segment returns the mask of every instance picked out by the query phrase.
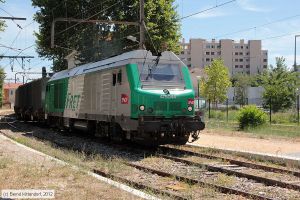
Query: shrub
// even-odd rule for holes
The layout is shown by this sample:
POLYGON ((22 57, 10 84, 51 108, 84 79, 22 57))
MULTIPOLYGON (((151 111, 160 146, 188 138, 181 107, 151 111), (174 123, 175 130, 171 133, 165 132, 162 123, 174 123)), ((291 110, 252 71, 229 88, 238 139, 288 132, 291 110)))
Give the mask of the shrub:
POLYGON ((245 106, 241 109, 240 110, 237 117, 239 124, 240 128, 243 129, 249 127, 256 127, 265 124, 267 121, 267 116, 262 110, 258 108, 254 105, 247 105, 249 106, 245 106))

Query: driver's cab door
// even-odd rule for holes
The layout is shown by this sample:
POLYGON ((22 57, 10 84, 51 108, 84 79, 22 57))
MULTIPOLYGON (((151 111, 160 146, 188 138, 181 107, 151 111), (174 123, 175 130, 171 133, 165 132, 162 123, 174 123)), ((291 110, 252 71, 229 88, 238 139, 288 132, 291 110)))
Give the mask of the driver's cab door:
POLYGON ((204 122, 204 118, 206 106, 206 100, 200 97, 196 97, 194 103, 195 115, 200 116, 202 122, 203 120, 204 122))

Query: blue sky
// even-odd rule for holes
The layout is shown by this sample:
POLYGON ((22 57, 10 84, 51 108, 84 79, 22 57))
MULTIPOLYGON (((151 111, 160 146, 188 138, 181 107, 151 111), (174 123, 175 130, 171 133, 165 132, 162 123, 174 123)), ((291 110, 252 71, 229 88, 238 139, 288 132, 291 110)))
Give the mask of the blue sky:
MULTIPOLYGON (((262 39, 263 49, 269 50, 269 63, 274 65, 275 56, 284 56, 287 60, 289 66, 293 65, 294 41, 294 34, 300 34, 300 1, 294 0, 237 0, 237 1, 201 14, 182 20, 182 27, 181 25, 182 36, 187 40, 191 38, 202 38, 210 40, 213 38, 220 39, 232 39, 236 40, 243 39, 247 40, 252 39, 262 39), (281 19, 288 19, 286 20, 266 25, 265 24, 276 21, 281 19), (251 29, 249 30, 233 34, 233 33, 245 29, 251 29), (283 37, 276 37, 284 35, 283 37)), ((18 49, 28 48, 19 55, 29 55, 36 58, 25 61, 25 68, 31 68, 31 71, 41 71, 41 67, 45 66, 49 69, 51 62, 41 60, 35 51, 35 46, 29 47, 35 43, 35 38, 32 33, 38 30, 38 24, 32 20, 35 10, 31 5, 31 0, 7 0, 7 2, 0 7, 14 16, 19 17, 26 17, 27 21, 15 21, 23 27, 28 26, 20 31, 16 24, 11 21, 7 21, 7 26, 6 31, 0 34, 0 53, 7 55, 18 55, 17 51, 6 49, 1 45, 10 46, 15 39, 15 43, 11 46, 18 49)), ((230 0, 176 0, 179 16, 185 16, 200 11, 225 2, 230 0)), ((14 76, 10 69, 10 63, 8 59, 1 59, 0 65, 4 67, 9 78, 13 78, 14 76)), ((19 63, 15 61, 14 66, 14 71, 20 71, 21 67, 19 63)), ((0 16, 7 16, 9 15, 0 9, 0 16)), ((299 51, 298 55, 300 55, 300 37, 297 47, 299 51)), ((300 64, 300 56, 297 56, 298 62, 300 64)))

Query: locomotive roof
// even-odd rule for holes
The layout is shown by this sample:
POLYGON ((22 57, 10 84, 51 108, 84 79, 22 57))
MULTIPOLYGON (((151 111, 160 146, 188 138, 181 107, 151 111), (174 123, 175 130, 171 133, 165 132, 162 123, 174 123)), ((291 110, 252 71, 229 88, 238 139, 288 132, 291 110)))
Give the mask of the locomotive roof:
MULTIPOLYGON (((128 64, 132 63, 143 62, 146 58, 146 62, 152 61, 156 59, 158 57, 151 55, 153 54, 149 51, 145 50, 136 50, 128 52, 107 59, 92 63, 88 63, 83 65, 81 65, 71 69, 61 71, 54 74, 50 80, 51 81, 60 79, 70 77, 101 70, 108 69, 128 64)), ((168 51, 165 51, 160 58, 160 62, 179 63, 183 64, 179 58, 172 52, 168 51)))

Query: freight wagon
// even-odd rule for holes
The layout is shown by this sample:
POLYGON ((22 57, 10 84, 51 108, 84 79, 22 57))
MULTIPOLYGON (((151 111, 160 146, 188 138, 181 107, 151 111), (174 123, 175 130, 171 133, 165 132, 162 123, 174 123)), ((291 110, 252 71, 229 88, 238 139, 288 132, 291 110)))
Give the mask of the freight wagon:
POLYGON ((45 97, 45 92, 47 81, 51 78, 45 77, 42 78, 37 80, 33 81, 24 85, 19 86, 17 90, 16 89, 15 100, 15 104, 14 108, 17 118, 22 119, 20 118, 27 120, 37 120, 41 121, 44 119, 45 109, 44 111, 45 97))

